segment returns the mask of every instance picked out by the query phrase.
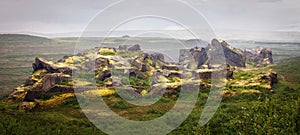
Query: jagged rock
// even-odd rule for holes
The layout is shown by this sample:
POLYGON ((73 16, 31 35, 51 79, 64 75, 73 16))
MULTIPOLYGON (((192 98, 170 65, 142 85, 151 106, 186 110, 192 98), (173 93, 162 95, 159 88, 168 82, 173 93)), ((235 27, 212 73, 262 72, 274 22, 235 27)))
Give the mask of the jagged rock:
POLYGON ((111 70, 103 70, 105 71, 100 71, 98 76, 98 80, 103 81, 107 78, 111 77, 112 75, 111 70))
POLYGON ((244 50, 244 54, 247 60, 251 62, 253 62, 257 64, 257 66, 262 66, 266 65, 273 64, 272 51, 266 48, 259 48, 255 49, 246 49, 244 50))
POLYGON ((164 65, 163 64, 162 69, 169 70, 179 70, 179 67, 176 65, 164 65))
POLYGON ((33 67, 34 71, 40 70, 41 69, 45 69, 51 73, 62 73, 71 75, 72 73, 72 68, 65 66, 56 65, 56 64, 50 61, 48 61, 42 58, 38 58, 38 56, 35 60, 35 63, 33 63, 33 67))
POLYGON ((230 66, 245 67, 246 59, 244 56, 243 51, 239 49, 234 48, 228 44, 228 43, 224 41, 220 41, 216 39, 213 39, 211 43, 212 46, 217 46, 217 47, 221 46, 223 49, 224 54, 226 61, 226 63, 230 65, 230 66))
POLYGON ((136 77, 142 79, 146 79, 146 76, 139 70, 135 68, 132 68, 127 71, 130 73, 128 73, 130 77, 136 77))
POLYGON ((266 74, 261 77, 262 80, 265 80, 269 82, 271 86, 272 86, 277 83, 278 83, 277 73, 273 72, 266 74))
POLYGON ((202 65, 207 61, 208 57, 205 49, 204 48, 200 48, 196 47, 195 48, 189 49, 182 49, 180 50, 179 63, 183 65, 184 65, 189 68, 193 68, 193 66, 196 66, 197 68, 201 68, 202 65), (192 56, 195 59, 191 59, 192 56))
POLYGON ((100 57, 101 58, 96 58, 95 63, 95 67, 97 71, 99 68, 100 67, 107 67, 111 68, 112 66, 110 63, 109 59, 108 58, 104 58, 100 57))
POLYGON ((107 78, 104 80, 105 84, 104 82, 104 87, 120 87, 124 84, 122 84, 122 79, 117 77, 109 77, 111 78, 107 78))
POLYGON ((136 45, 121 45, 119 46, 119 50, 131 52, 141 51, 140 45, 138 44, 134 44, 136 45))
POLYGON ((155 67, 156 67, 154 58, 150 55, 147 53, 143 53, 141 54, 130 62, 131 64, 132 65, 138 69, 143 72, 146 72, 151 70, 151 66, 152 68, 155 67))
POLYGON ((162 61, 163 63, 164 59, 164 55, 160 53, 152 53, 151 56, 155 59, 153 60, 162 61))
POLYGON ((74 91, 74 87, 72 86, 59 85, 55 85, 51 87, 47 92, 48 93, 73 93, 74 91))
POLYGON ((206 79, 211 79, 212 77, 212 71, 210 70, 205 70, 201 71, 202 70, 198 71, 199 78, 201 79, 208 80, 206 79))
MULTIPOLYGON (((232 66, 245 67, 245 62, 246 60, 241 50, 231 47, 228 43, 224 41, 220 41, 216 39, 213 39, 211 43, 207 48, 197 47, 190 49, 184 49, 180 50, 180 52, 179 63, 184 65, 187 64, 192 64, 190 65, 196 64, 197 69, 198 68, 203 68, 204 65, 208 65, 212 64, 209 58, 210 54, 211 55, 215 57, 221 57, 219 58, 226 57, 223 59, 226 59, 226 63, 232 66), (225 53, 223 53, 218 52, 222 46, 222 51, 225 53), (194 59, 194 61, 190 60, 191 55, 194 59)), ((222 64, 223 63, 221 59, 220 60, 220 64, 222 64)))
POLYGON ((39 98, 44 94, 48 92, 53 88, 54 84, 58 84, 62 82, 70 81, 71 77, 72 76, 60 73, 54 73, 52 74, 46 74, 40 81, 35 83, 30 90, 26 91, 27 92, 25 96, 24 101, 28 101, 32 102, 35 100, 33 99, 39 98))

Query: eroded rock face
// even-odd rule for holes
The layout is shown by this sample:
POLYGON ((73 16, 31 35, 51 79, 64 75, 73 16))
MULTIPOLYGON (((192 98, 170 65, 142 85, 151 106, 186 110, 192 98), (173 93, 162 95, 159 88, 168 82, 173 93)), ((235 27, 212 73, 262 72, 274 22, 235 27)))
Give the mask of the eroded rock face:
POLYGON ((150 68, 156 67, 157 62, 156 61, 152 56, 147 53, 143 53, 141 54, 130 62, 130 64, 138 69, 143 72, 151 71, 152 69, 150 68))
POLYGON ((33 102, 35 98, 36 99, 39 98, 44 94, 50 91, 54 86, 54 84, 58 84, 64 82, 70 81, 71 77, 72 76, 60 73, 56 73, 52 74, 46 74, 40 81, 35 83, 29 91, 27 91, 25 96, 24 101, 26 101, 33 102))
POLYGON ((179 55, 179 64, 186 68, 193 69, 197 68, 201 68, 201 67, 206 61, 205 57, 206 58, 207 57, 206 52, 204 48, 200 48, 196 47, 195 48, 189 49, 181 49, 179 55))
POLYGON ((226 61, 226 63, 230 65, 230 66, 245 67, 246 59, 243 54, 242 50, 234 48, 228 44, 228 43, 224 41, 220 41, 216 39, 213 39, 211 44, 214 46, 220 46, 220 44, 223 49, 224 54, 226 61))
POLYGON ((72 73, 72 68, 68 67, 69 66, 58 65, 50 61, 48 61, 42 58, 38 58, 38 56, 35 60, 35 64, 34 62, 33 65, 32 64, 34 71, 36 71, 41 69, 45 69, 51 73, 62 73, 71 75, 72 73))
POLYGON ((247 60, 247 61, 252 62, 257 64, 257 66, 263 66, 273 64, 272 51, 266 48, 258 48, 256 49, 248 49, 244 50, 244 54, 247 60))
POLYGON ((98 80, 103 81, 108 78, 111 77, 112 73, 111 74, 111 70, 106 70, 99 72, 98 79, 98 80))
MULTIPOLYGON (((105 88, 119 88, 133 92, 138 96, 143 96, 142 92, 157 94, 169 94, 179 92, 181 87, 184 86, 198 87, 206 89, 211 86, 202 79, 210 79, 214 77, 233 79, 233 73, 232 66, 244 67, 246 58, 244 52, 238 49, 232 47, 225 42, 214 39, 209 46, 205 48, 199 47, 195 47, 191 49, 186 49, 180 50, 179 63, 164 62, 164 54, 156 53, 151 54, 140 52, 136 54, 140 54, 129 59, 123 59, 117 55, 121 52, 113 48, 94 48, 86 51, 75 56, 66 56, 57 62, 53 62, 40 58, 36 58, 33 64, 34 73, 25 83, 15 89, 13 93, 10 96, 11 99, 21 99, 25 103, 20 105, 19 109, 30 109, 30 107, 26 107, 36 100, 40 98, 46 93, 53 93, 57 92, 62 93, 69 93, 74 92, 73 87, 65 83, 71 81, 73 66, 89 73, 95 72, 96 75, 94 79, 98 81, 97 86, 105 88), (220 47, 224 53, 217 52, 217 55, 224 55, 228 64, 224 66, 216 65, 211 65, 209 58, 210 55, 214 50, 216 46, 220 47), (135 80, 128 81, 125 80, 126 78, 135 80), (199 81, 204 82, 198 86, 199 81), (132 85, 131 89, 126 89, 131 85, 132 85), (151 80, 155 78, 155 83, 151 80), (150 88, 149 90, 144 90, 150 88)), ((251 57, 247 58, 257 62, 263 62, 267 59, 271 62, 272 54, 268 50, 262 49, 255 53, 251 53, 251 57)), ((118 50, 125 51, 128 53, 141 50, 139 45, 134 45, 132 46, 120 46, 118 50)), ((273 85, 277 82, 277 75, 274 73, 263 76, 261 79, 268 81, 273 85)), ((88 86, 87 82, 83 80, 81 83, 85 86, 88 86)), ((225 59, 221 62, 225 63, 225 59)))
MULTIPOLYGON (((201 48, 197 47, 190 49, 186 49, 180 50, 179 64, 180 63, 188 63, 188 62, 184 62, 187 60, 191 61, 189 62, 191 64, 193 62, 197 65, 197 68, 202 68, 204 64, 208 66, 213 63, 209 60, 210 55, 217 57, 223 58, 225 59, 227 64, 232 65, 230 66, 245 67, 245 64, 246 60, 244 56, 242 51, 238 49, 231 47, 228 43, 224 41, 220 41, 214 38, 209 46, 205 48, 199 47, 201 48), (220 46, 223 51, 224 52, 218 52, 215 50, 220 50, 220 46), (188 60, 191 59, 190 58, 191 56, 194 57, 194 61, 188 60)), ((225 64, 225 62, 222 62, 222 60, 220 60, 220 64, 225 64)))

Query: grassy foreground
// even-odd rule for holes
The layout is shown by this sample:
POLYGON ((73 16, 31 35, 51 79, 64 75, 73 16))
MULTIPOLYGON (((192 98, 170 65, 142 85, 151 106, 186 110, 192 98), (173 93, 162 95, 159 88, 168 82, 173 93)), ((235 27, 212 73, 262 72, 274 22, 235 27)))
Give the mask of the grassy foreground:
MULTIPOLYGON (((270 67, 279 74, 279 83, 275 85, 273 94, 269 93, 263 93, 259 94, 251 93, 245 93, 230 97, 224 97, 220 106, 214 117, 206 125, 202 127, 198 125, 198 121, 201 115, 202 110, 206 100, 207 93, 201 93, 194 109, 187 119, 180 126, 169 134, 299 134, 300 124, 300 85, 299 81, 300 75, 297 71, 300 71, 300 59, 296 59, 270 67)), ((0 134, 104 134, 91 123, 83 114, 75 98, 70 98, 56 108, 38 109, 32 112, 24 112, 16 110, 17 104, 11 103, 7 103, 3 100, 0 104, 0 134)), ((171 108, 176 101, 176 98, 163 98, 149 108, 144 108, 133 106, 125 102, 117 95, 112 95, 104 99, 111 108, 122 116, 129 119, 140 120, 147 120, 156 118, 161 116, 171 108)))

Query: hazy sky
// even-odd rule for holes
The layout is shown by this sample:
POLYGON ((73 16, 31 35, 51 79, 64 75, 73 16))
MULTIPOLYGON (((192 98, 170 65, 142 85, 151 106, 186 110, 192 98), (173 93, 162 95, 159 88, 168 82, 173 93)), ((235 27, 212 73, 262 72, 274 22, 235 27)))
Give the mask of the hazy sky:
MULTIPOLYGON (((88 23, 98 12, 117 0, 0 0, 0 33, 25 32, 50 33, 61 33, 82 31, 88 23)), ((300 7, 299 0, 184 0, 187 2, 201 13, 207 20, 210 25, 216 30, 223 29, 250 30, 257 31, 300 31, 300 7)), ((118 11, 113 11, 109 14, 113 17, 118 17, 134 8, 148 6, 148 5, 141 2, 137 4, 131 4, 125 9, 123 8, 118 11)), ((186 11, 175 10, 170 8, 174 14, 189 15, 184 12, 186 11)), ((168 8, 168 3, 163 0, 151 0, 160 3, 166 8, 168 8)), ((174 26, 164 26, 167 29, 172 29, 174 26)), ((145 3, 150 0, 144 0, 145 3)), ((158 22, 154 25, 160 25, 158 22)), ((165 25, 162 22, 161 25, 165 25)), ((157 26, 159 28, 163 26, 157 26)))

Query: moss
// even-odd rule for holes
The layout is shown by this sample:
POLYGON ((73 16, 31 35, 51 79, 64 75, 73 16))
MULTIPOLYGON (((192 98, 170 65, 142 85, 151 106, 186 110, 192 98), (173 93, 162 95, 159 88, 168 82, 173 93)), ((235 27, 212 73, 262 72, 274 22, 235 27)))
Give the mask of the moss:
POLYGON ((101 52, 101 55, 108 56, 112 56, 117 54, 114 52, 101 52))
POLYGON ((124 102, 126 101, 119 101, 119 102, 111 104, 111 107, 117 109, 127 109, 132 108, 132 106, 126 103, 124 102))

